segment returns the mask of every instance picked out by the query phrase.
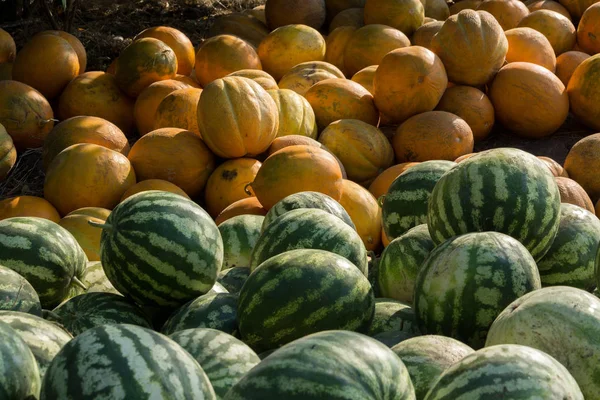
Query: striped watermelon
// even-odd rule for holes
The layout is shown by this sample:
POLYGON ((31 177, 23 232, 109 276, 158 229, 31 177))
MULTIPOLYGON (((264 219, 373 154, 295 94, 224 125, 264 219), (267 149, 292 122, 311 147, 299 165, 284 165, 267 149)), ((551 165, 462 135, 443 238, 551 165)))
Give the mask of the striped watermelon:
POLYGON ((114 287, 107 277, 102 266, 101 262, 98 261, 94 262, 88 262, 87 266, 83 275, 82 282, 87 288, 87 293, 93 293, 98 292, 120 294, 114 287))
POLYGON ((169 335, 182 330, 197 328, 210 328, 219 330, 232 335, 237 335, 237 295, 226 293, 213 293, 201 296, 194 300, 184 305, 172 314, 162 327, 162 334, 169 335))
POLYGON ((461 360, 468 355, 474 352, 472 348, 454 339, 445 336, 429 335, 408 339, 391 348, 398 355, 407 368, 414 386, 417 399, 423 399, 427 393, 443 372, 453 365, 461 360))
POLYGON ((396 332, 401 331, 409 333, 413 335, 419 335, 420 333, 416 323, 414 311, 410 306, 401 302, 391 299, 379 298, 375 300, 375 311, 372 323, 368 332, 369 336, 374 336, 380 333, 387 332, 396 332))
POLYGON ((215 283, 213 286, 206 294, 222 293, 229 293, 228 289, 224 287, 221 283, 217 282, 215 282, 215 283))
POLYGON ((127 323, 148 328, 152 328, 148 318, 140 308, 129 300, 120 295, 112 293, 86 293, 75 297, 67 301, 52 311, 59 317, 62 324, 74 337, 89 329, 106 324, 110 324, 127 323))
POLYGON ((239 293, 244 283, 247 279, 250 273, 249 268, 243 267, 234 267, 229 269, 221 271, 216 281, 227 289, 229 293, 239 293))
POLYGON ((0 310, 17 311, 28 313, 42 317, 42 310, 38 294, 28 281, 19 274, 11 269, 4 267, 0 265, 0 310))
POLYGON ((0 321, 9 325, 15 330, 30 348, 37 362, 40 375, 42 379, 49 365, 61 348, 71 340, 72 336, 65 330, 53 323, 27 313, 8 311, 0 311, 0 321))
POLYGON ((596 284, 596 279, 594 270, 597 251, 600 243, 600 220, 592 213, 580 207, 571 204, 561 203, 561 217, 558 232, 555 239, 547 253, 537 263, 543 286, 554 286, 561 285, 577 287, 586 290, 592 290, 596 284))
POLYGON ((462 162, 442 177, 434 189, 430 199, 427 223, 433 240, 437 245, 454 236, 471 232, 495 231, 507 234, 521 242, 529 251, 536 261, 541 259, 551 246, 558 230, 560 215, 560 195, 555 179, 545 164, 536 157, 521 150, 509 148, 500 148, 481 152, 462 162))
POLYGON ((101 261, 107 277, 119 292, 134 299, 140 305, 176 307, 205 293, 212 288, 221 269, 223 257, 223 245, 219 231, 212 219, 200 206, 180 195, 162 191, 145 191, 129 197, 113 210, 103 226, 101 241, 101 261))
POLYGON ((193 356, 203 369, 211 382, 218 399, 223 398, 229 390, 233 386, 250 370, 261 361, 253 350, 238 339, 218 330, 201 328, 179 331, 169 336, 193 356))
POLYGON ((525 294, 541 287, 539 273, 535 262, 524 246, 510 236, 495 232, 484 232, 461 235, 448 240, 434 249, 423 265, 416 279, 414 307, 419 327, 424 334, 438 334, 452 337, 476 349, 483 347, 488 330, 494 320, 508 304, 525 294))
POLYGON ((407 369, 399 358, 386 346, 368 337, 355 332, 343 331, 328 331, 310 335, 290 343, 271 354, 242 378, 226 396, 225 400, 314 400, 318 399, 339 400, 415 400, 415 393, 407 369))
POLYGON ((420 163, 410 168, 404 172, 393 181, 383 199, 382 210, 383 225, 386 236, 390 241, 400 236, 413 227, 427 222, 428 202, 435 185, 443 175, 458 164, 450 161, 440 160, 433 160, 420 163))
POLYGON ((51 308, 69 296, 70 291, 73 286, 82 285, 79 280, 82 276, 87 260, 85 254, 75 239, 68 231, 57 224, 46 219, 31 217, 16 217, 0 221, 0 264, 15 271, 24 277, 31 284, 38 294, 41 304, 45 308, 51 308))
POLYGON ((367 275, 368 271, 368 264, 367 251, 358 233, 339 218, 319 209, 303 209, 291 210, 275 220, 264 230, 255 247, 250 264, 251 271, 255 270, 263 262, 274 256, 290 250, 299 249, 314 249, 325 250, 339 255, 347 259, 367 275))
POLYGON ((408 303, 412 303, 414 294, 414 287, 418 272, 426 259, 435 246, 430 236, 426 223, 415 227, 393 240, 384 250, 379 261, 377 277, 378 286, 382 297, 391 298, 408 303))
POLYGON ((600 400, 600 299, 585 291, 575 288, 563 286, 545 288, 529 293, 513 302, 500 314, 491 326, 486 343, 486 347, 501 344, 516 344, 533 347, 549 354, 566 366, 577 382, 587 400, 600 400))
POLYGON ((501 399, 530 399, 583 400, 584 398, 577 384, 566 368, 549 355, 535 349, 524 346, 512 345, 500 345, 482 349, 467 356, 446 370, 435 383, 424 399, 429 400, 456 400, 461 399, 478 400, 501 399))
POLYGON ((264 216, 256 215, 239 215, 225 221, 218 226, 223 242, 224 250, 223 271, 235 267, 249 267, 252 252, 260 236, 264 216))
POLYGON ((41 383, 37 363, 31 351, 27 345, 15 331, 8 325, 0 322, 0 398, 6 400, 37 399, 39 395, 41 383))
POLYGON ((403 331, 386 331, 388 332, 383 332, 376 335, 372 336, 372 338, 382 343, 388 347, 392 348, 396 345, 406 340, 419 336, 418 334, 411 333, 403 331))
POLYGON ((72 400, 107 399, 113 400, 120 399, 186 400, 216 399, 214 391, 205 373, 195 360, 179 345, 167 337, 151 330, 134 325, 118 324, 100 326, 86 331, 67 344, 56 357, 50 366, 42 384, 41 400, 68 399, 72 400))
POLYGON ((294 340, 315 332, 332 329, 343 329, 357 331, 366 331, 370 325, 374 311, 374 299, 372 289, 366 277, 348 260, 336 254, 321 250, 301 249, 283 253, 271 258, 262 264, 251 274, 240 292, 237 312, 240 333, 244 341, 254 349, 259 352, 279 347, 294 340))
POLYGON ((270 209, 265 217, 262 228, 263 232, 276 218, 290 211, 302 208, 317 209, 327 212, 339 218, 356 231, 356 228, 350 216, 341 204, 326 194, 310 191, 305 191, 290 195, 284 198, 277 203, 270 209))

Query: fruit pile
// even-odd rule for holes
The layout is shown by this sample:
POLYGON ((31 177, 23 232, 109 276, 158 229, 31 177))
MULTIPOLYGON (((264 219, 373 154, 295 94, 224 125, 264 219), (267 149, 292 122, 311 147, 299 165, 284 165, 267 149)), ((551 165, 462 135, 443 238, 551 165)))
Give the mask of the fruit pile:
POLYGON ((179 29, 161 26, 140 32, 105 71, 86 71, 86 49, 76 37, 63 31, 44 31, 33 36, 18 52, 11 36, 0 28, 0 181, 9 177, 21 152, 39 148, 45 175, 43 197, 21 196, 0 200, 0 399, 222 399, 473 400, 490 398, 600 400, 600 272, 600 132, 600 68, 600 2, 589 0, 461 0, 268 0, 264 6, 219 17, 197 49, 179 29), (519 138, 537 139, 555 134, 570 115, 591 130, 570 151, 563 166, 553 159, 506 147, 473 153, 497 125, 519 138))

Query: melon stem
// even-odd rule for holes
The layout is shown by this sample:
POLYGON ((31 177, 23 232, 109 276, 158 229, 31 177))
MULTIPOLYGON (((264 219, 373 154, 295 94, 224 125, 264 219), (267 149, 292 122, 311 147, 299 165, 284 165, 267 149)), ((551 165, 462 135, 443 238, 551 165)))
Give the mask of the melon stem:
POLYGON ((82 289, 86 291, 87 291, 88 288, 76 277, 75 276, 72 278, 72 282, 76 284, 75 285, 80 287, 82 289))
POLYGON ((112 224, 100 223, 90 220, 87 223, 93 227, 98 228, 105 230, 112 230, 113 228, 112 224))

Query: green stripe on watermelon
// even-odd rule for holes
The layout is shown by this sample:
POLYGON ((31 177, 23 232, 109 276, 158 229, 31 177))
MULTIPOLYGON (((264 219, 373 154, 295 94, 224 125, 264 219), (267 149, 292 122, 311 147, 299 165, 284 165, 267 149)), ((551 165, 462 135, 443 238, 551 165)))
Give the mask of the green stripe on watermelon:
POLYGON ((383 332, 396 332, 401 331, 406 332, 412 335, 421 335, 416 322, 414 310, 409 305, 392 299, 379 298, 375 300, 375 311, 372 323, 367 334, 372 337, 383 332))
POLYGON ((41 384, 37 363, 31 351, 28 346, 21 338, 18 333, 7 324, 0 322, 0 398, 8 400, 33 399, 37 399, 39 396, 41 384))
POLYGON ((366 277, 348 260, 336 254, 321 250, 301 249, 286 252, 271 258, 262 264, 249 276, 240 293, 238 305, 238 318, 240 334, 245 342, 258 352, 276 348, 299 338, 315 332, 334 329, 343 329, 355 331, 366 331, 371 323, 374 311, 374 300, 372 288, 366 277))
POLYGON ((87 266, 82 279, 82 283, 88 288, 86 292, 91 293, 99 292, 108 293, 120 294, 114 287, 107 277, 102 266, 101 262, 97 261, 98 262, 88 262, 87 266))
POLYGON ((170 335, 178 331, 196 328, 210 328, 219 330, 235 336, 238 330, 237 321, 237 294, 221 293, 214 293, 201 296, 181 307, 171 315, 162 328, 162 333, 166 335, 170 335))
POLYGON ((112 211, 103 228, 101 240, 101 261, 107 277, 119 292, 134 299, 138 304, 150 306, 169 307, 177 307, 205 293, 211 289, 221 268, 223 257, 223 245, 219 231, 212 219, 200 206, 182 196, 162 191, 146 191, 130 197, 120 204, 112 211))
POLYGON ((451 161, 433 160, 420 163, 410 168, 397 177, 390 186, 383 200, 382 209, 382 216, 385 233, 389 240, 397 238, 413 227, 427 222, 428 202, 435 185, 443 175, 457 164, 451 161))
POLYGON ((0 310, 15 311, 29 313, 41 317, 42 315, 42 310, 38 294, 28 281, 22 276, 13 270, 0 265, 0 310))
POLYGON ((67 344, 56 357, 49 368, 42 385, 41 400, 69 399, 82 400, 105 398, 113 400, 146 399, 167 400, 202 399, 215 400, 216 396, 207 376, 195 360, 179 345, 167 337, 151 330, 133 325, 119 324, 100 326, 86 331, 67 344))
POLYGON ((217 282, 227 289, 231 293, 239 293, 244 283, 247 279, 250 273, 250 269, 245 267, 235 267, 222 271, 221 271, 217 279, 217 282))
POLYGON ((209 378, 218 399, 225 397, 226 393, 249 371, 260 362, 260 359, 252 349, 238 339, 219 330, 200 328, 180 331, 170 335, 170 338, 179 344, 195 358, 209 378))
POLYGON ((413 333, 406 332, 402 331, 386 331, 388 332, 383 332, 371 337, 376 340, 380 342, 390 348, 392 348, 396 345, 406 340, 419 336, 413 333))
POLYGON ((81 285, 79 279, 87 261, 85 254, 73 236, 65 229, 53 222, 45 219, 32 217, 16 217, 0 221, 0 264, 15 271, 24 277, 34 288, 38 294, 42 306, 46 308, 52 308, 68 297, 72 286, 81 285))
POLYGON ((249 267, 252 252, 260 236, 264 216, 254 215, 239 215, 225 221, 218 226, 223 242, 224 250, 223 271, 235 267, 249 267))
POLYGON ((521 242, 529 251, 536 261, 542 258, 552 244, 558 230, 560 215, 560 194, 554 178, 546 166, 536 157, 521 150, 509 148, 500 148, 481 152, 460 163, 441 178, 432 193, 429 204, 427 221, 432 238, 437 245, 454 236, 471 232, 495 231, 507 234, 521 242))
POLYGON ((375 340, 358 333, 346 331, 328 331, 310 335, 290 343, 271 354, 242 378, 226 396, 224 400, 302 400, 313 399, 346 400, 414 400, 415 395, 408 371, 402 362, 389 348, 375 340))
POLYGON ((511 302, 529 292, 541 288, 539 273, 535 262, 524 246, 510 236, 495 232, 483 232, 457 236, 443 243, 434 249, 423 265, 417 277, 415 288, 414 308, 418 324, 423 334, 437 334, 452 337, 476 349, 483 347, 488 330, 495 319, 511 302))
POLYGON ((259 265, 274 256, 290 250, 301 249, 312 249, 325 250, 339 255, 347 259, 367 275, 368 271, 368 264, 367 251, 358 233, 337 217, 318 209, 296 209, 283 214, 271 223, 263 232, 253 252, 250 267, 251 271, 255 270, 259 265))

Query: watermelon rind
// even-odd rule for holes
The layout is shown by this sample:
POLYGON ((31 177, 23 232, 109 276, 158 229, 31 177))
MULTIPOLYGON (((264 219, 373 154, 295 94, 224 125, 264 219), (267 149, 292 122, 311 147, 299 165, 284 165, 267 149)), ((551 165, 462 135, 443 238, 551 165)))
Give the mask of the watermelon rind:
POLYGON ((221 271, 217 279, 217 282, 227 289, 229 293, 239 293, 244 283, 247 279, 250 273, 250 269, 245 267, 234 267, 229 269, 221 271))
POLYGON ((223 265, 222 270, 226 270, 235 267, 249 267, 252 252, 260 236, 264 216, 256 215, 241 215, 230 218, 217 226, 219 230, 223 241, 224 253, 223 265))
POLYGON ((5 323, 0 321, 0 398, 8 400, 35 399, 39 397, 41 382, 37 364, 33 354, 28 346, 15 330, 5 323))
POLYGON ((38 294, 28 281, 22 276, 13 270, 0 265, 0 310, 25 312, 41 317, 42 315, 42 309, 38 294))
POLYGON ((107 277, 100 261, 96 261, 94 262, 88 262, 85 271, 83 275, 82 282, 87 288, 87 293, 93 293, 98 292, 120 294, 114 287, 107 277))
POLYGON ((384 298, 375 298, 375 313, 370 327, 368 333, 371 337, 384 332, 397 331, 401 331, 416 335, 420 334, 416 321, 414 311, 410 305, 396 300, 384 298))

